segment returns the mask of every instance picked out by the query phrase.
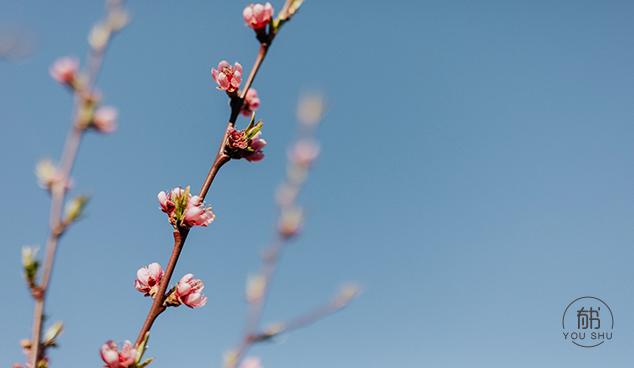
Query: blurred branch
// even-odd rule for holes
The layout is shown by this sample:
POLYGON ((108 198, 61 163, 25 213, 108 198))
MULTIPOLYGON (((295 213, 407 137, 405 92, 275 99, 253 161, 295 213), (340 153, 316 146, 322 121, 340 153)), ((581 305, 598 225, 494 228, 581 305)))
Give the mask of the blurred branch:
POLYGON ((108 2, 106 22, 109 27, 103 31, 109 34, 99 45, 95 43, 91 32, 89 57, 91 61, 87 71, 87 83, 80 88, 75 89, 75 97, 74 118, 64 146, 59 174, 62 179, 51 187, 51 205, 49 217, 50 232, 46 244, 46 253, 42 270, 41 282, 31 290, 35 301, 31 350, 29 358, 30 367, 38 367, 38 362, 44 358, 44 352, 45 348, 42 343, 42 334, 45 311, 45 304, 60 239, 67 229, 70 223, 63 218, 63 205, 65 201, 69 182, 83 136, 86 130, 81 124, 84 119, 82 105, 94 103, 95 93, 94 86, 97 76, 100 71, 105 52, 114 35, 124 27, 126 23, 114 18, 127 14, 123 8, 124 1, 120 1, 114 4, 108 2))
MULTIPOLYGON (((226 153, 228 133, 233 128, 243 106, 247 94, 260 69, 272 42, 277 35, 279 29, 271 29, 266 40, 260 40, 260 47, 252 68, 243 89, 238 93, 229 95, 230 101, 230 114, 228 122, 217 152, 209 170, 204 180, 198 195, 202 202, 204 201, 215 178, 221 168, 232 159, 226 153)), ((154 299, 151 307, 137 336, 136 345, 140 344, 146 335, 151 329, 156 319, 165 309, 163 306, 164 302, 167 297, 165 293, 171 280, 172 273, 167 273, 162 277, 159 287, 159 291, 154 299)), ((175 240, 172 252, 168 262, 168 269, 173 269, 178 261, 186 240, 189 233, 188 229, 179 228, 175 230, 174 236, 175 240)))

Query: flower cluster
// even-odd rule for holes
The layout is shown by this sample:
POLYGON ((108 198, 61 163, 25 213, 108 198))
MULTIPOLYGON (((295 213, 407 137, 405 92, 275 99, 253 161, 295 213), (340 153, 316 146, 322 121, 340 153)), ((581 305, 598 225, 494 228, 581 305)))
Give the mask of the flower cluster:
POLYGON ((236 92, 239 88, 241 83, 243 70, 241 64, 236 62, 232 67, 226 60, 222 60, 218 65, 218 68, 212 68, 211 74, 214 80, 218 85, 218 89, 224 90, 228 93, 232 93, 236 92))
POLYGON ((257 3, 246 6, 243 11, 243 17, 246 24, 253 29, 257 31, 261 30, 267 26, 270 22, 273 16, 274 10, 271 4, 268 2, 265 4, 257 3))
POLYGON ((160 264, 156 263, 152 263, 145 267, 140 268, 137 272, 137 276, 135 282, 135 288, 139 291, 145 294, 145 296, 149 296, 154 297, 158 291, 159 284, 163 276, 163 270, 160 264))
POLYGON ((162 211, 168 215, 169 220, 176 228, 180 227, 207 226, 214 220, 215 216, 210 207, 206 207, 201 198, 197 196, 192 196, 190 192, 189 186, 184 189, 179 187, 173 189, 168 193, 162 191, 158 194, 158 198, 162 211))
POLYGON ((105 364, 103 368, 127 368, 135 366, 139 354, 130 341, 125 341, 123 346, 120 351, 117 345, 113 340, 108 341, 101 347, 100 352, 101 357, 105 364))
MULTIPOLYGON (((204 283, 199 279, 194 279, 193 274, 189 273, 182 277, 175 287, 169 293, 165 301, 165 305, 172 306, 177 306, 184 304, 191 308, 203 307, 207 301, 207 297, 202 294, 204 287, 204 283)), ((155 297, 158 291, 159 286, 164 274, 161 264, 153 263, 145 267, 141 267, 137 272, 135 283, 135 288, 146 296, 155 297)))
POLYGON ((108 106, 99 106, 101 98, 99 93, 93 91, 83 83, 79 75, 79 60, 67 56, 56 61, 50 68, 50 74, 53 79, 60 83, 69 87, 76 92, 81 99, 81 103, 78 116, 78 127, 82 129, 90 128, 101 133, 111 133, 115 131, 117 126, 116 122, 118 113, 114 107, 108 106))
POLYGON ((263 124, 260 120, 257 124, 254 124, 255 116, 253 113, 249 126, 244 130, 238 130, 232 127, 228 129, 227 139, 225 147, 226 153, 232 158, 237 159, 244 158, 247 160, 252 162, 261 160, 265 157, 262 149, 266 146, 267 142, 261 138, 261 131, 263 124))

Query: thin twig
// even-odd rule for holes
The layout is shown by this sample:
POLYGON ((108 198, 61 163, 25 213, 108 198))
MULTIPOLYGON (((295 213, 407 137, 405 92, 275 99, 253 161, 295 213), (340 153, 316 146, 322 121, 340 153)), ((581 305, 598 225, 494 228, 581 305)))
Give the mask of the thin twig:
MULTIPOLYGON (((37 362, 43 358, 42 333, 45 316, 45 304, 60 239, 70 224, 63 222, 63 205, 65 201, 67 192, 67 185, 71 175, 85 131, 85 129, 80 128, 80 109, 86 98, 92 94, 94 88, 94 84, 101 69, 106 50, 111 40, 110 37, 102 50, 91 50, 89 55, 88 80, 84 89, 75 92, 74 113, 74 118, 64 146, 60 167, 60 175, 62 179, 51 187, 51 205, 49 217, 49 234, 46 245, 46 252, 42 270, 41 282, 33 290, 33 296, 35 300, 31 349, 29 356, 30 367, 37 367, 37 362)), ((119 4, 123 6, 123 0, 119 4)))
MULTIPOLYGON (((261 43, 258 54, 243 89, 237 94, 230 97, 230 116, 218 150, 202 185, 198 196, 204 200, 221 167, 231 160, 226 151, 227 137, 231 128, 233 128, 240 113, 245 97, 262 65, 271 43, 276 34, 272 33, 267 43, 261 43)), ((154 299, 151 307, 140 330, 136 340, 136 345, 140 344, 151 329, 156 319, 166 309, 163 305, 167 295, 165 295, 173 273, 166 271, 161 280, 159 286, 159 290, 154 299)), ((175 240, 172 252, 168 262, 168 269, 174 268, 186 241, 188 233, 181 230, 179 240, 176 242, 176 233, 179 231, 175 231, 175 240)))

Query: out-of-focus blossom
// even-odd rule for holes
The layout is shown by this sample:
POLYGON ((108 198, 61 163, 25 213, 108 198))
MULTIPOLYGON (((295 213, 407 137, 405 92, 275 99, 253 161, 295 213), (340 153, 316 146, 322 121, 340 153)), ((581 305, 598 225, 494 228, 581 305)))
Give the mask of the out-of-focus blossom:
POLYGON ((186 305, 191 308, 203 307, 207 302, 207 297, 202 294, 204 287, 204 283, 199 279, 194 279, 192 274, 187 274, 181 278, 176 287, 174 293, 176 299, 181 303, 186 305))
POLYGON ((229 93, 233 93, 239 89, 242 78, 242 72, 243 72, 241 64, 236 62, 232 67, 226 60, 223 60, 218 64, 218 68, 212 68, 211 74, 214 80, 218 85, 219 89, 227 91, 229 93))
POLYGON ((22 263, 23 267, 24 275, 29 287, 33 288, 37 284, 35 279, 39 268, 39 262, 36 256, 39 248, 35 246, 23 246, 22 249, 22 263))
POLYGON ((243 11, 243 17, 246 24, 250 27, 255 30, 259 30, 267 26, 271 20, 274 12, 272 5, 268 2, 264 4, 259 3, 251 4, 246 6, 243 11))
POLYGON ((161 210, 167 214, 170 222, 176 227, 183 226, 187 227, 200 226, 208 226, 214 220, 215 216, 211 208, 206 206, 202 201, 200 197, 191 195, 189 187, 183 188, 178 187, 167 193, 162 191, 157 195, 161 208, 161 210))
POLYGON ((304 167, 304 168, 310 166, 314 160, 318 157, 320 149, 318 144, 311 140, 304 139, 297 142, 292 148, 289 153, 289 157, 292 163, 297 166, 304 167))
POLYGON ((266 146, 267 142, 261 138, 262 121, 255 124, 253 124, 254 117, 249 125, 246 130, 237 130, 233 128, 229 128, 226 145, 226 153, 232 158, 237 159, 244 158, 249 161, 253 162, 262 160, 264 156, 262 149, 266 146))
POLYGON ((63 322, 59 321, 53 324, 46 332, 42 341, 43 345, 46 347, 56 346, 57 342, 57 339, 63 330, 63 322))
POLYGON ((298 119, 302 125, 307 126, 313 126, 317 124, 321 119, 324 111, 324 106, 325 104, 323 95, 319 93, 309 93, 309 94, 302 96, 299 102, 297 111, 297 115, 298 119))
POLYGON ((79 62, 78 59, 67 57, 56 60, 49 70, 51 77, 60 83, 68 85, 73 85, 77 78, 77 74, 79 66, 79 62))
POLYGON ((262 368, 261 362, 259 358, 253 357, 249 357, 245 359, 244 359, 240 366, 240 368, 262 368))
POLYGON ((303 210, 298 207, 291 207, 293 208, 284 209, 281 215, 280 220, 278 225, 278 229, 280 236, 287 239, 293 237, 298 234, 301 228, 303 221, 303 210))
POLYGON ((117 344, 111 340, 101 346, 100 353, 102 359, 105 363, 104 368, 128 368, 134 365, 138 356, 138 353, 130 341, 125 341, 121 350, 118 350, 117 344))
POLYGON ((135 288, 146 296, 154 297, 158 291, 159 285, 163 276, 163 270, 160 264, 156 263, 152 263, 149 265, 141 268, 137 271, 135 283, 135 288))
POLYGON ((99 132, 104 133, 111 133, 115 131, 117 127, 117 120, 118 112, 116 108, 109 106, 98 107, 94 114, 92 123, 92 127, 99 132))
POLYGON ((72 185, 72 181, 69 179, 64 180, 64 177, 61 172, 50 159, 43 159, 38 162, 36 166, 35 173, 39 183, 41 187, 50 191, 56 185, 60 183, 65 182, 65 189, 68 190, 72 185))
POLYGON ((247 93, 244 100, 243 105, 241 109, 241 113, 245 116, 251 116, 253 112, 259 108, 261 102, 259 97, 258 97, 256 89, 250 88, 247 93))

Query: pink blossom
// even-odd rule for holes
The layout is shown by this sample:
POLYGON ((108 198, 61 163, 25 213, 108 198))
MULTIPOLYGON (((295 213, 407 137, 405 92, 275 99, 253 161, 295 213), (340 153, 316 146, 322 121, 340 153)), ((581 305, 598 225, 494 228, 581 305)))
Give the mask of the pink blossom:
POLYGON ((192 274, 185 274, 177 284, 175 291, 175 296, 179 302, 184 304, 191 308, 203 307, 207 301, 207 297, 202 294, 202 290, 204 289, 204 283, 199 279, 194 279, 192 274))
POLYGON ((195 226, 208 226, 214 220, 215 216, 211 208, 206 206, 203 202, 200 197, 191 195, 189 187, 185 189, 178 187, 173 189, 169 194, 163 191, 159 193, 157 197, 163 212, 167 213, 170 221, 173 225, 190 227, 195 226))
POLYGON ((259 108, 260 104, 260 99, 257 94, 257 92, 254 88, 250 88, 247 93, 244 100, 243 105, 241 109, 241 113, 245 116, 251 116, 253 112, 259 108))
POLYGON ((223 60, 218 64, 218 68, 212 68, 212 76, 214 80, 218 84, 218 88, 226 91, 230 93, 237 91, 240 85, 242 77, 242 72, 243 72, 241 64, 236 62, 232 67, 227 61, 223 60))
POLYGON ((244 359, 240 366, 240 368, 262 368, 261 362, 259 358, 254 357, 251 357, 244 359))
POLYGON ((127 368, 135 365, 138 353, 131 343, 130 341, 125 341, 121 351, 119 351, 116 343, 111 340, 105 343, 101 348, 100 353, 102 360, 106 363, 103 368, 127 368))
POLYGON ((198 196, 193 196, 190 200, 184 214, 184 218, 183 222, 185 225, 190 227, 195 226, 207 226, 214 220, 215 216, 210 207, 204 207, 200 200, 198 196))
POLYGON ((158 291, 159 284, 163 276, 163 270, 160 264, 156 263, 152 263, 146 267, 142 267, 137 271, 135 283, 135 288, 139 291, 145 294, 145 296, 154 296, 158 291))
POLYGON ((251 140, 250 147, 253 151, 248 154, 244 156, 247 161, 254 162, 259 161, 264 158, 264 154, 262 150, 266 145, 268 143, 264 139, 260 138, 262 132, 258 132, 251 140))
POLYGON ((310 166, 319 154, 320 149, 317 143, 311 140, 304 139, 297 142, 290 151, 289 154, 290 159, 296 166, 306 167, 310 166))
POLYGON ((78 59, 67 57, 56 60, 49 70, 51 77, 60 83, 69 85, 73 84, 77 77, 77 72, 79 67, 79 63, 78 59))
POLYGON ((262 149, 266 146, 267 142, 261 138, 261 132, 258 131, 252 138, 248 139, 248 131, 240 131, 230 127, 228 134, 227 143, 227 149, 232 158, 239 159, 244 158, 252 162, 261 160, 265 157, 262 149))
POLYGON ((105 106, 103 107, 99 107, 95 112, 93 118, 93 127, 98 131, 102 133, 111 133, 115 131, 118 123, 116 123, 118 112, 116 108, 109 106, 105 106))
POLYGON ((269 23, 273 16, 274 10, 271 4, 268 2, 265 4, 257 3, 246 6, 243 11, 243 17, 246 24, 250 27, 255 30, 259 30, 265 27, 269 23))

